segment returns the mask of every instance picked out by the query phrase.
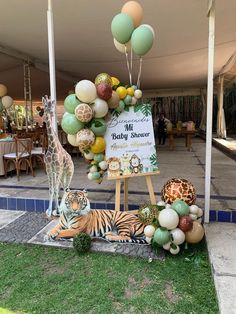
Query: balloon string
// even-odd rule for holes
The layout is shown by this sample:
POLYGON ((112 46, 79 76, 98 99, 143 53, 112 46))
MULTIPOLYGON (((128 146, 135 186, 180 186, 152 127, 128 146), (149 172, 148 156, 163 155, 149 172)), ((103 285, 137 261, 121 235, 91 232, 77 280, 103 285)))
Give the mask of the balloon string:
POLYGON ((131 77, 131 84, 130 84, 132 87, 132 77, 133 63, 133 56, 132 47, 131 49, 130 62, 131 77))
POLYGON ((140 88, 140 82, 142 67, 142 57, 140 57, 140 61, 139 70, 137 82, 137 87, 140 88))
POLYGON ((130 86, 131 84, 131 75, 129 61, 128 56, 127 47, 125 44, 125 53, 126 57, 127 67, 129 75, 129 76, 130 86))

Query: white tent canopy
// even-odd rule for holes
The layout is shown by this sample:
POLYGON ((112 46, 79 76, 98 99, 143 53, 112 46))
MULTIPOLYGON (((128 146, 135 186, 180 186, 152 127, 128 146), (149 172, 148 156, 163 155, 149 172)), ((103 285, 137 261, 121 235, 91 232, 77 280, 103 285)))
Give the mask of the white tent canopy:
MULTIPOLYGON (((180 1, 166 0, 150 0, 141 2, 144 9, 144 23, 152 25, 156 33, 156 40, 152 49, 144 58, 141 85, 142 89, 185 88, 189 87, 200 88, 206 85, 207 75, 208 20, 206 16, 208 7, 208 1, 184 0, 180 1)), ((126 1, 114 1, 102 0, 90 2, 86 0, 57 0, 53 2, 56 63, 56 69, 62 71, 71 77, 71 81, 57 77, 57 90, 58 98, 62 100, 77 79, 85 78, 92 79, 100 72, 108 72, 125 82, 129 81, 124 56, 115 49, 110 29, 110 24, 113 17, 120 12, 121 7, 126 1)), ((23 72, 22 61, 7 55, 9 49, 18 51, 29 57, 39 65, 48 64, 47 30, 47 0, 1 0, 0 36, 0 82, 8 86, 10 95, 15 98, 23 98, 23 72)), ((214 73, 217 74, 231 56, 236 50, 236 21, 234 15, 236 11, 236 0, 227 0, 227 6, 224 1, 217 1, 216 14, 216 36, 214 73)), ((48 74, 35 68, 32 72, 32 93, 33 99, 40 99, 42 95, 49 92, 49 85, 48 74)), ((135 63, 138 71, 138 59, 135 63)))

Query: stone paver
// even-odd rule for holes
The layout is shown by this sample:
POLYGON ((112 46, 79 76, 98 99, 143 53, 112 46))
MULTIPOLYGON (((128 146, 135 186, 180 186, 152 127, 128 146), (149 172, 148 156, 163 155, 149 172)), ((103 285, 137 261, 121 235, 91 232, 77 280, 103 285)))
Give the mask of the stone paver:
POLYGON ((228 223, 211 223, 205 226, 206 237, 210 260, 212 267, 213 273, 219 304, 221 314, 236 314, 236 225, 228 223))
POLYGON ((16 211, 0 210, 0 229, 1 229, 12 222, 19 217, 25 213, 22 211, 16 211))
POLYGON ((40 230, 47 224, 48 224, 48 220, 43 213, 35 213, 25 212, 24 214, 17 218, 13 221, 0 230, 0 241, 2 242, 6 242, 25 243, 30 239, 40 230))

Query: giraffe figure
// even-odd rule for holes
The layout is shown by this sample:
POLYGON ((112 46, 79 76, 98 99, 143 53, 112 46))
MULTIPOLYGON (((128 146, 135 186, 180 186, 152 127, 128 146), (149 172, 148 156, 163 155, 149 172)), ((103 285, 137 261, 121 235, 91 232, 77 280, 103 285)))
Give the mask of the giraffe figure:
POLYGON ((70 184, 73 176, 74 170, 74 165, 71 157, 65 150, 62 146, 59 140, 57 135, 52 126, 52 117, 53 109, 55 105, 55 101, 52 101, 46 96, 41 99, 45 109, 46 124, 48 139, 48 147, 47 151, 45 155, 45 160, 46 170, 48 178, 49 184, 49 195, 50 197, 49 206, 46 213, 49 217, 54 214, 53 207, 53 200, 55 203, 55 208, 56 214, 59 214, 59 203, 58 203, 60 187, 62 185, 64 192, 69 189, 70 184))

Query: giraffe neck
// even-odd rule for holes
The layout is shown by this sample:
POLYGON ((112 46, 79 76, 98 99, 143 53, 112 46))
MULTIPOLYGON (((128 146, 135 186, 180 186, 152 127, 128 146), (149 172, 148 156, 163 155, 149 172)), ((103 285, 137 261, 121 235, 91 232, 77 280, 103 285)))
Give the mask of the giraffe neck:
POLYGON ((52 146, 53 143, 54 145, 59 143, 59 141, 57 135, 54 130, 52 125, 52 121, 50 113, 47 113, 46 116, 46 125, 48 137, 48 145, 49 147, 52 146))

